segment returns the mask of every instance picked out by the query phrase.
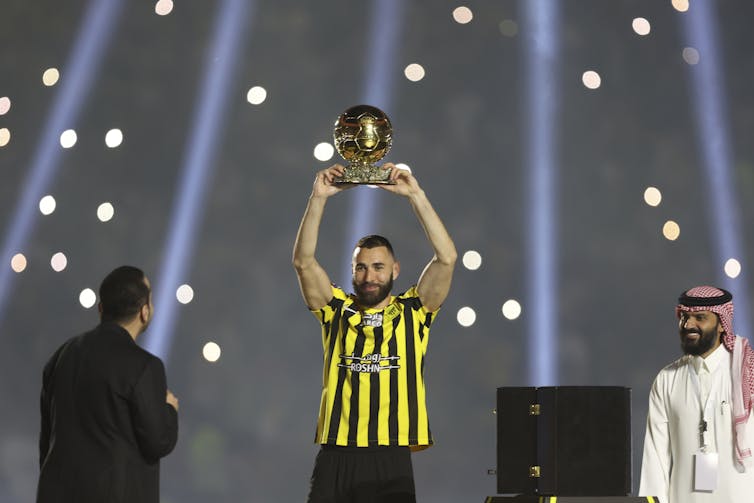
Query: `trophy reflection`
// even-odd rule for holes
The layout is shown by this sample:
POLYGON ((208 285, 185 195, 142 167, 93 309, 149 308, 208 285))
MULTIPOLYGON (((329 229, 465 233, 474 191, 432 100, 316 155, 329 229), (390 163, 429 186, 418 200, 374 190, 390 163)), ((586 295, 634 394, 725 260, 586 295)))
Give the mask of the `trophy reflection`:
POLYGON ((376 107, 365 105, 358 105, 349 108, 340 115, 336 121, 333 133, 334 145, 339 154, 348 162, 343 175, 335 180, 335 184, 390 184, 390 169, 384 169, 374 164, 386 155, 392 144, 392 127, 389 119, 385 113, 376 107))

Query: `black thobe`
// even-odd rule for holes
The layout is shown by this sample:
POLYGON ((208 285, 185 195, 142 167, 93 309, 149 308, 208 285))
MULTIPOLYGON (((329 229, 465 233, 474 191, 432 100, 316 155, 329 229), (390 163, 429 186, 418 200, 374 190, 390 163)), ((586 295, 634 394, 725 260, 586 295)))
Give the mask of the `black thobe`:
POLYGON ((53 355, 44 369, 41 398, 40 473, 37 494, 37 503, 114 503, 119 502, 159 503, 159 460, 171 452, 177 442, 178 420, 176 410, 166 402, 167 387, 164 366, 160 359, 138 346, 128 332, 116 323, 104 322, 91 331, 68 340, 53 355))

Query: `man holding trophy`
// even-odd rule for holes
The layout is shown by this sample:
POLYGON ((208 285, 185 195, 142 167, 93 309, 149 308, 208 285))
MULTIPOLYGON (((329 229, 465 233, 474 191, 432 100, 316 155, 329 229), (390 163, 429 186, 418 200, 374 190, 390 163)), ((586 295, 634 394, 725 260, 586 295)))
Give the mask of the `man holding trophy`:
POLYGON ((362 105, 348 110, 336 121, 335 144, 339 151, 351 164, 347 167, 337 164, 318 172, 294 245, 293 260, 304 301, 321 324, 324 361, 322 392, 315 442, 321 444, 312 475, 308 503, 416 502, 410 451, 431 447, 432 439, 427 416, 423 370, 431 324, 449 291, 457 253, 451 237, 414 176, 388 162, 379 167, 371 166, 390 148, 390 123, 379 109, 362 105), (435 253, 416 283, 404 293, 392 295, 393 282, 398 276, 400 267, 389 241, 380 235, 365 236, 356 244, 352 261, 352 295, 332 284, 329 276, 315 257, 319 229, 327 199, 354 184, 372 184, 408 199, 435 253))

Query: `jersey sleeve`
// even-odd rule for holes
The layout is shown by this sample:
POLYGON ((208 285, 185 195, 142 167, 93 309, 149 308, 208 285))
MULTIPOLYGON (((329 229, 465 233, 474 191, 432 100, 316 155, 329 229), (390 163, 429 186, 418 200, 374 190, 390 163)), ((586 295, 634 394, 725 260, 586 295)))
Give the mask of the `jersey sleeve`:
POLYGON ((334 318, 335 314, 342 306, 348 297, 344 290, 339 287, 331 285, 333 296, 326 306, 316 310, 311 310, 312 314, 317 318, 322 325, 329 323, 334 318))
POLYGON ((417 290, 417 286, 413 284, 405 293, 399 295, 399 297, 403 302, 408 304, 414 310, 423 315, 428 315, 430 314, 434 316, 438 311, 439 313, 440 308, 434 311, 429 311, 422 303, 419 297, 417 290))

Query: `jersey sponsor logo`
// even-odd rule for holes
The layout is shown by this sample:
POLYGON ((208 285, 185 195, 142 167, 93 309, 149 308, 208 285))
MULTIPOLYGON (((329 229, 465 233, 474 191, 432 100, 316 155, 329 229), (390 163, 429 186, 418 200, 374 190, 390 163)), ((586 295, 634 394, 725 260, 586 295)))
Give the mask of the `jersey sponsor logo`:
POLYGON ((383 313, 362 313, 362 317, 361 324, 362 326, 377 327, 381 327, 383 323, 383 313))
POLYGON ((400 357, 398 356, 384 356, 378 353, 374 353, 363 356, 357 356, 354 354, 348 355, 340 354, 341 361, 337 366, 341 368, 347 368, 353 372, 366 373, 377 373, 384 370, 398 369, 401 366, 396 364, 400 357))

